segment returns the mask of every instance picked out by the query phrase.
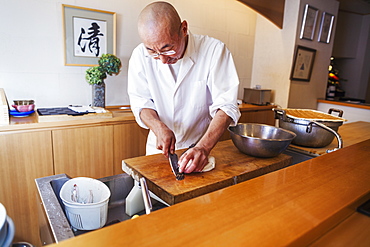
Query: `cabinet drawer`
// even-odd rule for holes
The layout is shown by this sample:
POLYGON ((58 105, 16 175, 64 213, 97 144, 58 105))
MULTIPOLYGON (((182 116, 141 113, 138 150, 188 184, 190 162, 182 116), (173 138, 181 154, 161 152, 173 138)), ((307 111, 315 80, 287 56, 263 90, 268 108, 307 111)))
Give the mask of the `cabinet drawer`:
POLYGON ((65 173, 72 177, 78 177, 82 176, 86 177, 99 178, 113 175, 113 137, 113 126, 109 125, 110 126, 99 126, 80 128, 67 129, 53 130, 52 134, 53 138, 54 160, 55 174, 65 173))

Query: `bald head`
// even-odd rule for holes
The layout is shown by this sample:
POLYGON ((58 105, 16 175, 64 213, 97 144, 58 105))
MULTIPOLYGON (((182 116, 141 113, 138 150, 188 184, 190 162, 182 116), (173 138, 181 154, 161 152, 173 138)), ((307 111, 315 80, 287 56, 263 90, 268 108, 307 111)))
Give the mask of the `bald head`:
POLYGON ((146 6, 142 11, 139 16, 138 24, 138 28, 139 34, 142 40, 149 38, 153 35, 156 35, 165 33, 172 36, 179 32, 179 28, 181 23, 181 20, 175 8, 170 4, 166 2, 155 2, 146 6))

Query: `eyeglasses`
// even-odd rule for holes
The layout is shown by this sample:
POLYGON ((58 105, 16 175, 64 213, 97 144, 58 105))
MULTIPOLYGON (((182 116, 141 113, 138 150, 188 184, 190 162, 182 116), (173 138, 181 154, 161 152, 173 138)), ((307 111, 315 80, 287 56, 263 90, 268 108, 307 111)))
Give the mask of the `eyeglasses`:
POLYGON ((164 55, 164 56, 168 56, 176 54, 176 51, 172 50, 168 50, 170 51, 167 51, 156 53, 146 55, 146 57, 158 58, 159 56, 164 55))

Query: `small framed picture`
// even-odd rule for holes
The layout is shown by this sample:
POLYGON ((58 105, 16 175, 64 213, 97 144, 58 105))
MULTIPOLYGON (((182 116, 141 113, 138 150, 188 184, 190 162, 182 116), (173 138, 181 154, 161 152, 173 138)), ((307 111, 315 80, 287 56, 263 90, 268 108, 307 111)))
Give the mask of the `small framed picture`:
POLYGON ((297 47, 293 63, 291 75, 290 80, 309 81, 310 81, 311 76, 313 68, 316 51, 316 50, 309 48, 301 46, 297 46, 297 47))
POLYGON ((300 35, 300 39, 302 39, 313 40, 318 14, 318 9, 306 4, 305 7, 304 12, 301 29, 300 35))
POLYGON ((63 5, 64 44, 65 52, 65 65, 72 66, 93 66, 98 64, 98 60, 102 54, 111 54, 115 55, 116 43, 116 13, 105 11, 87 8, 68 5, 63 5))
POLYGON ((323 12, 322 15, 319 32, 318 41, 321 42, 326 43, 330 43, 330 39, 334 23, 334 15, 330 14, 326 12, 323 12))

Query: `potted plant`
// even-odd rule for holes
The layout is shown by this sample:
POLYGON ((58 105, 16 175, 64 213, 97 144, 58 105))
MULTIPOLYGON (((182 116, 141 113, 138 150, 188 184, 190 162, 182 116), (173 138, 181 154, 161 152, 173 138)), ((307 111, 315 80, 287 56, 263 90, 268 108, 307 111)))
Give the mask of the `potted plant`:
POLYGON ((98 61, 98 66, 93 67, 86 70, 86 74, 85 78, 88 83, 93 86, 93 101, 92 105, 98 107, 105 107, 105 86, 104 79, 106 79, 108 75, 119 74, 121 66, 121 60, 114 55, 110 54, 102 54, 101 58, 98 61))

